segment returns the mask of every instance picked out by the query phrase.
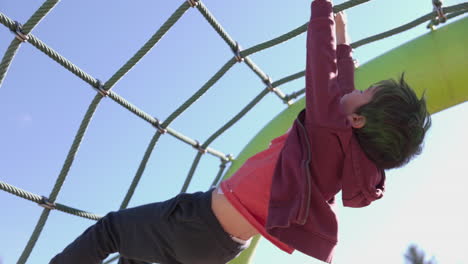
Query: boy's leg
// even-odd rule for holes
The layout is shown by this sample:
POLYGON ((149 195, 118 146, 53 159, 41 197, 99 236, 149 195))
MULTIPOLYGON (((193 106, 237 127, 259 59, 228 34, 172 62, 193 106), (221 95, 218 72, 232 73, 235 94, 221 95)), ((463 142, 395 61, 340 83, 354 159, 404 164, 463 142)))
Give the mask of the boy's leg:
POLYGON ((175 263, 192 264, 224 264, 228 262, 238 255, 241 251, 245 249, 248 245, 237 243, 224 230, 214 214, 211 208, 212 191, 204 192, 200 192, 192 194, 181 194, 178 198, 179 200, 176 207, 172 211, 168 220, 167 227, 167 231, 174 240, 174 250, 173 254, 176 262, 168 262, 171 264, 175 263))
POLYGON ((63 251, 52 260, 50 264, 98 264, 110 254, 116 252, 121 254, 120 264, 142 264, 146 262, 154 262, 168 264, 219 264, 226 263, 242 251, 247 246, 234 242, 231 238, 223 229, 217 220, 211 209, 211 191, 204 193, 182 194, 166 202, 150 204, 109 214, 87 230, 63 251))
POLYGON ((167 234, 159 232, 165 229, 164 224, 166 222, 167 216, 175 205, 175 198, 164 202, 145 205, 108 214, 87 230, 59 254, 51 260, 50 264, 60 264, 64 263, 69 264, 100 264, 110 253, 119 252, 124 259, 119 260, 123 264, 141 264, 146 263, 143 261, 152 262, 172 263, 172 257, 166 252, 170 252, 169 245, 166 238, 167 234))

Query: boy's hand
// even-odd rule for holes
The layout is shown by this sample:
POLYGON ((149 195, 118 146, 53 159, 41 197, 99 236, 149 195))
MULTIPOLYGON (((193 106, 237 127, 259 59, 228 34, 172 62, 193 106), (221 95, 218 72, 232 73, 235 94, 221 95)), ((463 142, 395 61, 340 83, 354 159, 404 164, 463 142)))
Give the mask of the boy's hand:
POLYGON ((344 44, 349 44, 350 40, 350 39, 347 33, 347 19, 346 14, 342 11, 337 13, 336 13, 334 17, 335 21, 335 27, 336 39, 337 45, 344 44))

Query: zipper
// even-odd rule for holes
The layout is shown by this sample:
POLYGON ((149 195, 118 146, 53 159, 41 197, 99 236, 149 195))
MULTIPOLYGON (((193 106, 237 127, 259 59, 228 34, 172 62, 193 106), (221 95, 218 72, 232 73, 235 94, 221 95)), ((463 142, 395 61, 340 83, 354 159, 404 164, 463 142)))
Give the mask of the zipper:
POLYGON ((298 223, 303 226, 306 222, 309 214, 310 209, 311 191, 311 183, 310 166, 309 168, 311 158, 310 145, 309 139, 307 133, 307 131, 303 125, 298 119, 297 122, 301 128, 303 134, 307 143, 306 150, 307 148, 307 158, 306 160, 302 162, 305 167, 306 177, 306 185, 305 196, 301 202, 301 205, 298 216, 298 223), (304 204, 304 198, 305 200, 305 207, 304 204))

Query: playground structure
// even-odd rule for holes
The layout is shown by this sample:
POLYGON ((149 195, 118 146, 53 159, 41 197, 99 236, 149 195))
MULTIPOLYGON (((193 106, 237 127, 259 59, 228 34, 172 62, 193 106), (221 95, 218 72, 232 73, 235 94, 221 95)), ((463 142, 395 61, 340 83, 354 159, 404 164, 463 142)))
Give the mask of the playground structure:
MULTIPOLYGON (((230 168, 223 176, 228 177, 250 156, 266 147, 271 139, 286 131, 299 110, 304 106, 302 100, 291 105, 291 101, 301 95, 304 91, 299 91, 290 95, 285 95, 278 86, 302 77, 305 72, 300 72, 274 82, 247 56, 283 42, 305 32, 306 24, 270 41, 265 42, 245 50, 240 50, 239 45, 226 33, 201 1, 192 0, 182 4, 160 29, 153 36, 117 73, 104 83, 87 74, 30 33, 34 27, 55 5, 59 1, 46 1, 27 23, 23 27, 0 12, 0 22, 17 34, 0 63, 0 85, 18 48, 24 42, 30 43, 92 86, 98 92, 84 118, 53 189, 47 198, 20 189, 7 183, 0 181, 0 188, 6 191, 39 204, 44 207, 41 217, 18 263, 25 263, 45 224, 51 210, 59 210, 82 217, 97 220, 100 216, 70 207, 56 202, 60 190, 65 180, 92 116, 103 98, 108 97, 151 124, 156 128, 156 132, 148 147, 139 169, 120 208, 126 208, 142 175, 146 164, 160 136, 164 134, 169 134, 196 148, 198 152, 181 191, 186 191, 202 155, 208 153, 221 159, 221 169, 213 182, 214 186, 223 175, 226 164, 232 163, 230 168), (200 11, 235 53, 234 57, 230 60, 199 90, 163 122, 142 111, 111 90, 114 85, 127 72, 156 44, 169 29, 190 7, 195 7, 200 11), (176 131, 169 126, 176 118, 201 96, 237 62, 244 62, 259 76, 266 86, 262 92, 238 114, 202 144, 176 131), (275 93, 282 101, 290 106, 261 131, 236 159, 209 147, 214 140, 242 117, 269 92, 275 93)), ((464 18, 447 26, 438 29, 387 53, 376 59, 358 68, 356 72, 356 87, 363 87, 378 80, 397 75, 402 68, 406 69, 408 81, 416 87, 425 87, 427 91, 429 110, 433 113, 466 101, 468 97, 468 91, 462 87, 468 82, 468 77, 465 72, 468 67, 467 52, 468 35, 462 34, 468 27, 468 19, 464 18), (430 65, 441 65, 436 68, 430 65)), ((431 20, 433 24, 445 17, 449 18, 463 14, 468 10, 468 4, 464 3, 450 7, 441 8, 399 28, 353 43, 354 48, 431 20)), ((257 237, 250 248, 232 263, 248 263, 256 244, 257 237)), ((366 1, 350 1, 334 7, 335 12, 346 9, 366 1)))

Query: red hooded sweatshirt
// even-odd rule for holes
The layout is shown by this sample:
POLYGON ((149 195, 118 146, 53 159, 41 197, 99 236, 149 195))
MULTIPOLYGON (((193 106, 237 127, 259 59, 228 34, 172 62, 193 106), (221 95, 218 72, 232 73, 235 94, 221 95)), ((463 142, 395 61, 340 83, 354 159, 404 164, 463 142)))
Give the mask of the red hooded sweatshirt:
POLYGON ((367 206, 373 201, 382 197, 384 189, 385 173, 369 160, 359 145, 345 116, 339 111, 339 100, 345 94, 354 91, 354 65, 351 55, 351 47, 347 45, 336 46, 334 36, 334 22, 331 2, 327 0, 315 0, 312 4, 312 13, 307 35, 306 88, 306 108, 298 116, 290 130, 285 134, 273 140, 268 149, 253 156, 230 178, 221 183, 221 187, 226 197, 237 210, 266 238, 281 249, 291 254, 295 249, 323 261, 331 262, 334 249, 337 243, 338 224, 333 208, 335 195, 342 189, 343 206, 356 207, 367 206))

